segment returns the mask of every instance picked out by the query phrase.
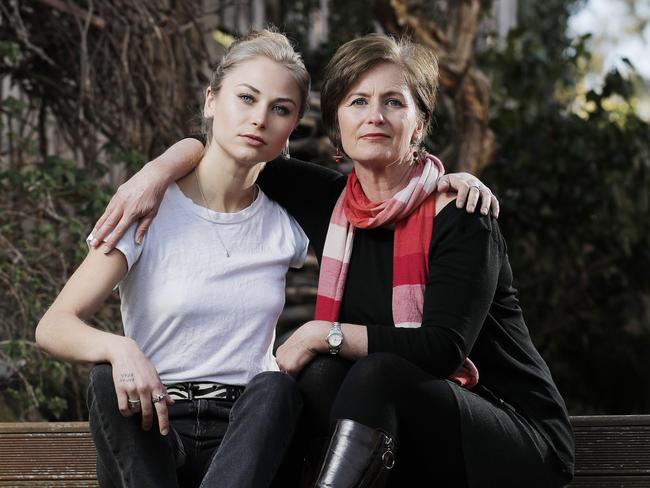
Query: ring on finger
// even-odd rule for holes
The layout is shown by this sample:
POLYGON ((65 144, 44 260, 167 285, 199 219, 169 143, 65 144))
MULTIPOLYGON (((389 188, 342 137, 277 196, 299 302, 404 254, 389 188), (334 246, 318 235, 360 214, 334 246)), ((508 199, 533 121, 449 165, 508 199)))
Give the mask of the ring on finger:
POLYGON ((159 394, 152 396, 151 400, 154 404, 159 402, 165 399, 166 398, 166 394, 160 393, 162 394, 159 394))
POLYGON ((471 189, 476 188, 479 192, 481 188, 481 186, 477 184, 476 184, 472 185, 470 185, 470 192, 471 190, 471 189))
POLYGON ((127 402, 129 409, 135 409, 139 408, 141 403, 140 399, 133 399, 129 398, 128 397, 127 402))

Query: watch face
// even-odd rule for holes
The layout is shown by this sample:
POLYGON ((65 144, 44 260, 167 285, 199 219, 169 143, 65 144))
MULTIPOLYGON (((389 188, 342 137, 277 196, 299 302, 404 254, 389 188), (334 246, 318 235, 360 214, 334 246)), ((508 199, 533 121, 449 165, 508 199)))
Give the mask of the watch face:
POLYGON ((333 347, 337 347, 341 345, 342 341, 342 335, 338 334, 333 334, 329 337, 328 341, 329 345, 333 347))

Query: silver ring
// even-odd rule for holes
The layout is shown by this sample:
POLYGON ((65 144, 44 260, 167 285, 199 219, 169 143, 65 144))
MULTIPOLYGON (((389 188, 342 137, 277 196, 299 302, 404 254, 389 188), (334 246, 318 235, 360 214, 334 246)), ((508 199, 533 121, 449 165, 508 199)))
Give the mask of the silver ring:
POLYGON ((141 403, 142 402, 138 399, 132 399, 128 398, 127 401, 127 402, 129 409, 139 408, 141 403))
POLYGON ((156 395, 154 395, 151 399, 152 403, 157 403, 165 399, 166 398, 166 394, 161 394, 163 393, 156 395))
POLYGON ((470 192, 472 188, 476 188, 478 192, 479 190, 480 192, 481 186, 479 185, 471 185, 469 190, 470 192))

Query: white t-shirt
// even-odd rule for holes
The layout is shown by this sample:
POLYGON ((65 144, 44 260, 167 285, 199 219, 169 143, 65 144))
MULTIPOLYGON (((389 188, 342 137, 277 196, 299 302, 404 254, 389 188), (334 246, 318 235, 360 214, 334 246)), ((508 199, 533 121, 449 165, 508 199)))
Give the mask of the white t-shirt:
POLYGON ((165 384, 188 381, 211 381, 235 385, 244 385, 259 372, 278 369, 272 350, 277 320, 283 308, 285 299, 285 275, 289 267, 301 267, 306 256, 308 240, 302 229, 286 210, 270 199, 260 189, 256 199, 250 206, 237 213, 219 213, 195 204, 174 183, 167 190, 158 213, 141 246, 134 243, 135 224, 128 230, 116 246, 125 256, 128 264, 128 273, 119 285, 122 317, 125 335, 132 338, 151 361, 165 384), (224 244, 230 254, 227 258, 224 244))

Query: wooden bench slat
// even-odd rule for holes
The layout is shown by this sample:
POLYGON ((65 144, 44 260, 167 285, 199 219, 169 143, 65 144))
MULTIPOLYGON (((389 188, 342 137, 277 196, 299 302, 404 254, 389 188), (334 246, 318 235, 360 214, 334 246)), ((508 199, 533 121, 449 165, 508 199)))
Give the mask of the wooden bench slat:
POLYGON ((70 433, 79 432, 89 434, 89 426, 88 422, 13 422, 11 423, 0 423, 0 434, 16 432, 21 434, 30 433, 57 433, 55 432, 70 433))
POLYGON ((627 427, 636 426, 650 426, 650 415, 604 415, 588 416, 571 416, 571 423, 574 428, 584 427, 615 426, 627 427))
POLYGON ((31 480, 27 481, 15 480, 7 482, 5 481, 0 481, 0 487, 11 487, 15 488, 24 487, 41 488, 39 487, 48 488, 94 488, 98 487, 98 483, 96 479, 79 480, 55 480, 51 479, 43 481, 31 480))
POLYGON ((643 476, 641 477, 636 476, 634 477, 619 476, 603 477, 592 477, 587 476, 583 477, 578 477, 571 483, 570 488, 646 488, 650 487, 650 477, 643 476))

